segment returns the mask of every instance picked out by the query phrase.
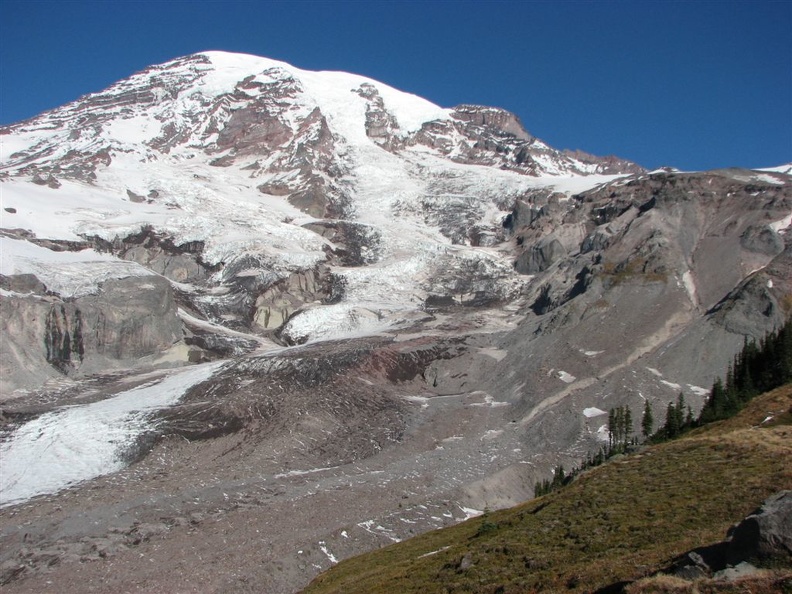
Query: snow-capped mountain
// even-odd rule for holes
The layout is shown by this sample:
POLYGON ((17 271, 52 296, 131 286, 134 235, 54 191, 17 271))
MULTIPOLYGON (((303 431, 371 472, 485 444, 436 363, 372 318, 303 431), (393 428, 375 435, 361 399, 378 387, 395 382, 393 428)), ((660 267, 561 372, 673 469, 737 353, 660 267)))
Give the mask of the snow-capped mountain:
MULTIPOLYGON (((20 231, 5 234, 2 275, 33 273, 49 290, 69 299, 97 292, 99 282, 155 272, 175 282, 200 317, 239 330, 279 330, 285 340, 295 342, 387 327, 408 319, 431 297, 500 301, 516 294, 524 281, 513 271, 509 255, 497 251, 505 238, 503 222, 516 199, 537 186, 582 189, 605 179, 602 175, 641 171, 636 165, 615 159, 577 158, 555 150, 528 134, 514 115, 498 109, 470 106, 446 109, 363 77, 337 72, 306 72, 279 62, 252 56, 209 51, 152 67, 97 93, 28 121, 2 129, 3 227, 20 231), (476 279, 449 278, 447 271, 462 267, 476 270, 476 279), (52 252, 53 243, 82 250, 52 252), (117 254, 123 262, 95 250, 117 254), (282 283, 300 290, 280 290, 282 283)), ((158 350, 171 338, 155 341, 158 350)))
MULTIPOLYGON (((181 552, 196 529, 212 550, 191 579, 201 591, 246 591, 291 592, 336 559, 526 498, 548 470, 601 444, 609 407, 650 402, 658 418, 680 391, 696 407, 746 336, 760 337, 789 315, 792 279, 787 229, 792 222, 792 182, 788 167, 687 173, 666 169, 649 172, 626 160, 553 149, 527 132, 513 113, 471 104, 446 109, 364 77, 338 72, 307 72, 271 59, 208 51, 149 68, 94 95, 0 130, 0 454, 0 504, 20 515, 0 519, 0 564, 20 591, 46 591, 36 572, 72 555, 115 555, 116 575, 139 571, 142 557, 118 553, 158 537, 156 545, 181 552), (222 516, 232 527, 238 544, 228 545, 213 520, 222 516), (246 543, 266 539, 266 561, 252 557, 246 543), (243 577, 225 574, 230 554, 243 577), (40 494, 34 511, 19 505, 40 494), (85 485, 97 496, 87 503, 85 485)), ((66 562, 57 582, 66 591, 80 591, 83 576, 71 576, 66 562)), ((148 589, 166 591, 169 585, 153 577, 148 589)))

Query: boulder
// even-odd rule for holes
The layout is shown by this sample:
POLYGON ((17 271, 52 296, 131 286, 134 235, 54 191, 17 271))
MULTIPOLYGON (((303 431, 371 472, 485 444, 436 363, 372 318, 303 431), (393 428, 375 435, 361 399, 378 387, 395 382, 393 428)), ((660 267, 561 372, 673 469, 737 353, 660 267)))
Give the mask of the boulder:
POLYGON ((792 562, 792 491, 786 490, 771 496, 758 509, 735 526, 730 532, 731 539, 727 551, 727 564, 735 566, 744 561, 756 562, 761 565, 772 565, 779 562, 788 564, 792 562))

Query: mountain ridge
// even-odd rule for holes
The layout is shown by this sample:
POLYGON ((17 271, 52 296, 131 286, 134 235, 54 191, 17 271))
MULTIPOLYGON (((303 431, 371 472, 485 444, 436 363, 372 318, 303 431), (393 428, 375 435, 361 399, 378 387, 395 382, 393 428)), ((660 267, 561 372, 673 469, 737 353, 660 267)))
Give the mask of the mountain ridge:
MULTIPOLYGON (((445 244, 493 246, 503 240, 501 220, 511 198, 534 183, 518 174, 536 174, 540 161, 530 160, 528 143, 535 147, 537 159, 573 163, 522 130, 519 120, 502 110, 467 106, 458 111, 441 109, 419 98, 347 73, 311 73, 252 56, 212 52, 185 57, 145 70, 103 91, 3 130, 4 227, 25 229, 12 237, 80 242, 104 252, 122 249, 125 257, 143 265, 134 273, 127 263, 119 274, 146 275, 145 267, 189 286, 194 279, 211 290, 227 283, 229 271, 243 272, 261 288, 305 274, 315 279, 304 299, 329 298, 320 286, 372 286, 350 270, 336 276, 308 271, 339 250, 357 252, 346 261, 388 265, 384 278, 393 290, 396 271, 446 267, 445 244), (159 244, 156 257, 135 243, 149 232, 147 241, 159 244), (324 219, 350 221, 323 225, 324 232, 314 233, 315 223, 324 219), (58 195, 67 195, 66 208, 52 207, 58 195), (465 168, 465 162, 487 165, 488 169, 465 168), (254 228, 263 227, 266 240, 254 228)), ((256 307, 251 320, 248 313, 233 329, 278 329, 303 301, 299 298, 280 305, 253 305, 246 296, 235 295, 228 304, 200 295, 199 317, 239 317, 239 307, 256 307)), ((396 300, 362 288, 364 302, 373 298, 372 311, 401 312, 422 293, 448 290, 424 281, 396 292, 396 300)), ((499 298, 516 282, 499 255, 464 249, 458 253, 495 273, 492 294, 499 298)), ((9 242, 7 271, 28 272, 31 267, 20 264, 31 250, 9 242)), ((293 340, 304 340, 322 322, 323 314, 306 312, 293 340)), ((349 307, 328 315, 343 325, 357 326, 349 307)), ((42 274, 46 264, 32 266, 42 274)))

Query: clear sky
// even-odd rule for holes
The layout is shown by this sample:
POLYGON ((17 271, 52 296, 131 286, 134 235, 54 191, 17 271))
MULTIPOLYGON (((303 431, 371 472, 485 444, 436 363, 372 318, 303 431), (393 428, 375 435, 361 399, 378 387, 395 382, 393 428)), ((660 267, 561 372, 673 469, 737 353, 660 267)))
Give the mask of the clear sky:
POLYGON ((202 50, 217 49, 267 56, 310 70, 342 70, 361 74, 424 97, 446 108, 468 102, 501 107, 516 113, 530 132, 557 148, 577 148, 599 155, 615 154, 652 168, 668 164, 688 171, 733 166, 758 167, 792 162, 792 0, 768 1, 496 1, 331 1, 97 0, 93 1, 1 0, 0 9, 0 125, 16 122, 98 90, 147 66, 202 50))

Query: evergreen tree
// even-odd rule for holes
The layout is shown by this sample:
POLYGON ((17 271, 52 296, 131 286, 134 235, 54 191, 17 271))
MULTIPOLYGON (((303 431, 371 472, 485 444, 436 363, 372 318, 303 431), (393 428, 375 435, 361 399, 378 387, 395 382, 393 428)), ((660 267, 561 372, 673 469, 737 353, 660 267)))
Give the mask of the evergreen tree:
POLYGON ((662 431, 665 438, 672 439, 680 433, 680 428, 679 417, 675 406, 673 402, 669 402, 667 406, 666 417, 665 423, 662 431))
POLYGON ((624 408, 624 412, 623 416, 624 420, 624 434, 623 439, 625 444, 628 443, 633 432, 633 425, 631 409, 625 405, 624 408))
POLYGON ((645 439, 648 439, 652 434, 654 422, 652 410, 648 400, 646 400, 645 403, 641 426, 642 426, 642 432, 645 439))
POLYGON ((710 396, 700 412, 698 423, 703 424, 733 416, 749 401, 757 395, 792 381, 792 317, 778 331, 770 333, 757 343, 754 339, 745 338, 741 352, 735 356, 727 371, 725 385, 719 377, 714 382, 710 396))
POLYGON ((711 389, 710 396, 701 411, 699 418, 701 424, 707 423, 721 418, 726 408, 726 393, 721 378, 716 378, 711 389))
POLYGON ((681 391, 678 396, 674 412, 676 416, 675 423, 680 433, 685 429, 685 421, 684 414, 685 416, 686 405, 683 393, 681 391))

